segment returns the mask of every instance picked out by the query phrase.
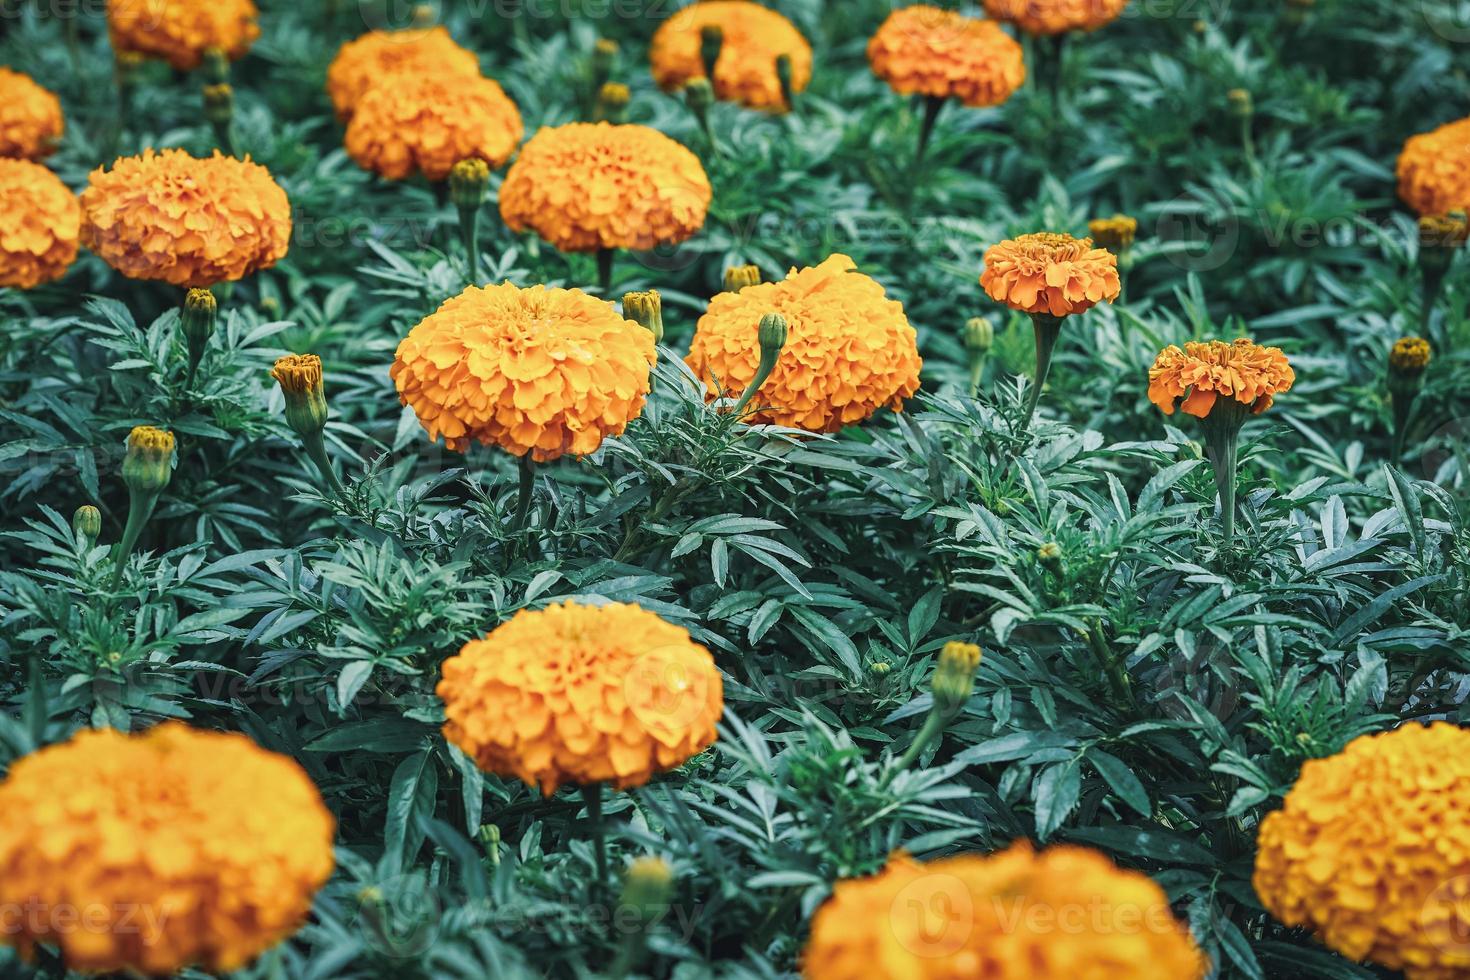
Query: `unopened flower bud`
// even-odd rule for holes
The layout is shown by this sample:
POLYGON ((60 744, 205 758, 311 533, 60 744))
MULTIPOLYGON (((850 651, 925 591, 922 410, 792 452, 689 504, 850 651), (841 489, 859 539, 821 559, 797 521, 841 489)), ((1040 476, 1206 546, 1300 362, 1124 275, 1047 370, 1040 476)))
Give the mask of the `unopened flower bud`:
POLYGON ((490 168, 484 160, 477 158, 469 158, 458 162, 451 168, 448 179, 450 200, 459 209, 478 209, 483 205, 490 180, 490 168))
POLYGON ((596 118, 617 124, 623 123, 626 119, 627 108, 630 102, 631 94, 627 84, 606 81, 600 88, 597 95, 596 118))
POLYGON ((1433 354, 1431 345, 1427 340, 1417 337, 1403 337, 1395 343, 1388 357, 1388 381, 1390 390, 1396 394, 1404 394, 1416 392, 1422 387, 1424 374, 1433 354))
POLYGON ((480 825, 477 836, 493 865, 498 865, 500 861, 500 855, 499 850, 502 838, 502 834, 498 825, 490 823, 480 825))
POLYGON ((1039 563, 1048 570, 1059 575, 1063 569, 1062 550, 1056 542, 1047 542, 1038 549, 1037 556, 1039 563))
POLYGON ((778 354, 786 344, 788 333, 788 325, 785 317, 778 313, 767 313, 760 319, 758 330, 758 338, 763 356, 778 354))
POLYGON ((73 513, 72 526, 75 536, 88 548, 94 547, 101 532, 101 515, 99 509, 92 505, 82 505, 73 513))
POLYGON ((1254 113, 1253 100, 1250 92, 1242 88, 1234 88, 1227 93, 1227 97, 1230 107, 1231 116, 1242 119, 1251 117, 1254 113))
POLYGON ((195 288, 188 291, 182 308, 180 322, 188 358, 188 378, 191 382, 208 344, 216 329, 217 315, 217 302, 213 293, 206 289, 195 288))
POLYGON ((705 76, 713 82, 723 43, 723 35, 720 27, 713 25, 705 25, 700 32, 700 54, 705 76))
POLYGON ((411 26, 416 29, 423 29, 431 27, 436 23, 437 17, 434 4, 422 3, 413 6, 411 17, 411 26))
POLYGON ((973 354, 985 354, 992 348, 994 340, 994 330, 993 325, 989 319, 984 317, 973 317, 966 322, 963 332, 963 339, 966 349, 973 354))
POLYGON ((170 483, 176 439, 171 432, 150 426, 138 426, 133 429, 128 437, 126 454, 122 466, 122 473, 124 481, 131 491, 143 495, 157 495, 170 483))
POLYGON ((286 401, 286 418, 293 430, 304 437, 320 434, 325 427, 329 414, 324 394, 323 373, 320 358, 313 354, 284 356, 275 362, 271 375, 278 383, 286 401))
POLYGON ((660 857, 641 857, 633 861, 627 871, 619 903, 621 907, 632 910, 645 925, 653 921, 667 906, 673 890, 673 873, 668 863, 660 857))
POLYGON ((656 344, 662 342, 664 333, 660 295, 655 289, 643 292, 630 292, 623 295, 623 313, 626 318, 639 324, 652 333, 656 344))
POLYGON ((973 693, 975 673, 981 661, 982 651, 978 645, 959 642, 949 642, 943 646, 931 684, 935 709, 947 718, 958 713, 973 693))
POLYGON ((234 109, 234 92, 232 86, 227 83, 205 85, 203 91, 205 118, 212 124, 216 126, 227 124, 232 120, 234 109))
POLYGON ((759 268, 754 265, 743 265, 741 266, 733 266, 725 270, 723 282, 723 288, 725 292, 737 292, 746 287, 759 284, 761 280, 761 274, 759 268))
POLYGON ((693 78, 685 85, 683 90, 686 101, 692 111, 699 115, 708 111, 715 101, 712 85, 707 78, 693 78))
POLYGON ((892 665, 886 661, 879 660, 870 664, 868 668, 869 672, 876 676, 881 677, 888 675, 892 669, 892 665))
POLYGON ((1136 238, 1138 223, 1136 219, 1122 214, 1117 214, 1110 218, 1089 220, 1089 235, 1097 245, 1116 253, 1120 253, 1132 247, 1136 238))

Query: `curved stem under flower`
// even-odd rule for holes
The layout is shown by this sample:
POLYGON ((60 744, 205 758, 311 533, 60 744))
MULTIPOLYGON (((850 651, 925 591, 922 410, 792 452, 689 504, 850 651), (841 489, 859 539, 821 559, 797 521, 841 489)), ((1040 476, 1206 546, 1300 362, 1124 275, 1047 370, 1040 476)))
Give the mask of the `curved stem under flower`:
POLYGON ((1036 349, 1036 366, 1033 386, 1028 395, 1019 434, 1024 437, 1030 430, 1043 388, 1048 376, 1055 347, 1065 318, 1043 313, 1032 314, 1036 349))

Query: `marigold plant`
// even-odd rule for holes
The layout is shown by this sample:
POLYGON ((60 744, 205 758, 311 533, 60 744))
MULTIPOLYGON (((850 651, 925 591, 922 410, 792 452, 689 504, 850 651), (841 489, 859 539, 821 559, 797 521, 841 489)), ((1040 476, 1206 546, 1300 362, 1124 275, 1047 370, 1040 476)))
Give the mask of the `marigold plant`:
POLYGON ((585 786, 607 782, 621 789, 644 785, 656 774, 676 767, 714 743, 723 704, 722 678, 708 650, 692 641, 687 632, 632 604, 582 605, 570 601, 541 610, 524 610, 444 663, 437 692, 445 704, 444 736, 490 773, 518 778, 550 795, 565 783, 585 786))
POLYGON ((61 103, 55 95, 25 74, 0 66, 0 157, 37 160, 54 153, 63 135, 65 126, 61 103))
POLYGON ((291 208, 285 193, 262 165, 216 154, 200 160, 181 150, 171 149, 117 160, 111 169, 94 170, 82 195, 81 242, 126 277, 162 281, 185 287, 204 287, 235 280, 272 265, 287 254, 292 230, 291 208))
POLYGON ((982 977, 993 980, 1203 980, 1210 965, 1171 910, 1165 892, 1145 875, 1117 868, 1102 852, 1061 845, 1037 852, 1023 840, 994 855, 967 854, 922 864, 900 852, 876 876, 837 882, 831 897, 814 915, 802 966, 806 980, 869 980, 876 977, 939 980, 982 977))
POLYGON ((984 9, 992 18, 1012 23, 1027 33, 1035 35, 1053 35, 1071 31, 1091 31, 1110 23, 1119 17, 1129 0, 983 0, 984 9))
POLYGON ((469 158, 481 159, 493 167, 500 167, 515 151, 523 135, 522 119, 515 104, 494 80, 480 76, 428 75, 398 75, 370 89, 357 103, 344 138, 347 151, 360 166, 390 179, 403 179, 417 172, 434 182, 445 179, 455 164, 469 158))
POLYGON ((1260 825, 1253 885, 1268 910, 1286 925, 1310 929, 1328 946, 1354 961, 1368 960, 1403 973, 1410 980, 1445 980, 1470 975, 1470 949, 1463 940, 1470 928, 1470 731, 1444 722, 1426 726, 1412 722, 1392 731, 1353 739, 1338 755, 1306 762, 1280 810, 1267 815, 1260 825))
POLYGON ((462 452, 474 441, 498 446, 520 457, 530 452, 536 461, 548 461, 567 453, 578 455, 594 452, 606 435, 620 433, 641 411, 650 388, 649 373, 656 357, 652 333, 618 314, 610 304, 581 291, 537 286, 522 288, 508 283, 464 290, 414 327, 399 345, 391 373, 402 401, 411 406, 432 440, 442 436, 449 447, 462 452))
POLYGON ((259 36, 258 10, 253 0, 107 0, 109 34, 115 51, 165 60, 178 70, 191 70, 199 67, 207 51, 217 49, 233 60, 242 57, 259 36))
POLYGON ((617 248, 643 250, 683 241, 702 228, 713 192, 700 160, 682 145, 647 126, 575 123, 540 129, 522 149, 500 188, 499 203, 502 218, 513 231, 531 228, 561 251, 580 252, 617 248))
POLYGON ((1090 238, 1078 239, 1066 234, 1036 233, 1000 242, 987 250, 983 258, 984 269, 980 282, 989 297, 1022 312, 1060 317, 1084 312, 1102 300, 1111 302, 1118 297, 1121 288, 1116 257, 1105 249, 1095 248, 1090 238))
POLYGON ((900 303, 888 298, 882 285, 857 271, 853 259, 837 253, 815 267, 791 270, 783 282, 757 284, 715 296, 699 322, 686 362, 706 384, 709 398, 741 394, 755 377, 762 357, 757 331, 763 315, 775 312, 787 320, 787 338, 775 366, 755 396, 750 421, 796 427, 816 432, 833 432, 868 418, 885 405, 896 410, 918 390, 921 363, 915 333, 900 303))
POLYGON ((797 28, 782 15, 762 5, 744 0, 705 0, 682 8, 659 26, 652 39, 649 54, 654 80, 665 91, 677 90, 694 78, 707 78, 702 51, 702 31, 710 27, 719 29, 721 42, 712 82, 717 97, 762 110, 784 111, 787 107, 775 61, 783 55, 790 59, 792 92, 801 92, 808 86, 812 71, 812 48, 797 28))
POLYGON ((437 27, 396 31, 372 31, 342 45, 328 68, 327 77, 327 92, 340 119, 347 120, 351 117, 359 100, 371 89, 386 80, 393 80, 400 76, 423 76, 473 78, 480 76, 480 64, 477 56, 456 43, 444 27, 437 27))
POLYGON ((970 107, 995 106, 1005 101, 1027 78, 1022 47, 993 21, 970 17, 934 6, 919 4, 891 12, 867 44, 867 57, 874 73, 900 94, 955 99, 970 107))
POLYGON ((1171 345, 1159 354, 1149 373, 1149 399, 1167 415, 1172 415, 1176 408, 1202 419, 1209 417, 1219 398, 1230 399, 1245 407, 1252 414, 1260 414, 1272 406, 1275 396, 1290 389, 1296 375, 1280 348, 1260 346, 1243 337, 1231 343, 1219 341, 1185 344, 1183 349, 1171 345))
POLYGON ((1406 141, 1398 158, 1396 169, 1399 197, 1421 216, 1440 216, 1452 211, 1470 210, 1470 116, 1440 127, 1430 132, 1412 136, 1406 141))
POLYGON ((26 160, 0 159, 0 286, 27 289, 59 278, 70 268, 78 253, 80 222, 80 206, 74 194, 48 168, 26 160))
POLYGON ((138 736, 107 730, 88 731, 16 761, 0 787, 0 907, 70 909, 86 916, 87 929, 54 915, 21 915, 9 920, 0 938, 29 956, 38 944, 55 945, 69 968, 89 972, 121 972, 166 975, 192 965, 214 972, 234 971, 296 930, 307 917, 314 895, 332 873, 334 822, 314 785, 294 760, 261 749, 243 735, 208 732, 168 722, 138 736))

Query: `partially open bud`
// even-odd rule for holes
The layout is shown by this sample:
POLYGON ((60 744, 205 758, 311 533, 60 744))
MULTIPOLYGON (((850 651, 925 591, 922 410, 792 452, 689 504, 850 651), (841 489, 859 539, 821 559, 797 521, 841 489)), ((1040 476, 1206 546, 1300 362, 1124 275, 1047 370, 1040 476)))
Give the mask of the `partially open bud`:
POLYGON ((72 521, 73 532, 79 541, 88 549, 94 547, 101 532, 101 515, 99 509, 92 505, 81 505, 74 513, 72 521))
POLYGON ((287 421, 298 434, 304 436, 320 434, 325 427, 329 415, 324 393, 322 365, 317 354, 288 355, 277 360, 270 374, 277 381, 285 397, 287 421))
POLYGON ((713 84, 716 68, 723 44, 723 35, 721 29, 714 25, 706 25, 700 31, 701 43, 700 50, 702 63, 705 75, 713 84))
POLYGON ((631 98, 630 90, 626 84, 614 82, 607 82, 600 87, 597 97, 596 120, 620 124, 626 121, 627 108, 631 98))
POLYGON ((208 344, 216 329, 217 315, 217 302, 213 293, 206 289, 195 288, 188 290, 181 313, 181 331, 184 338, 188 357, 188 382, 191 383, 208 344))
POLYGON ((1231 115, 1239 119, 1250 118, 1254 113, 1253 100, 1250 92, 1242 88, 1234 88, 1227 93, 1227 99, 1229 103, 1231 115))
POLYGON ((500 863, 499 847, 503 836, 498 825, 490 823, 480 825, 477 836, 494 866, 500 863))
POLYGON ((644 925, 653 921, 667 907, 673 888, 673 873, 668 863, 661 858, 649 856, 636 859, 628 868, 619 904, 624 908, 632 910, 644 925))
POLYGON ((1046 569, 1056 575, 1060 575, 1063 570, 1062 550, 1056 542, 1047 542, 1038 549, 1037 556, 1039 563, 1046 569))
POLYGON ((759 268, 754 265, 743 265, 741 266, 733 266, 725 270, 723 281, 723 288, 725 292, 737 292, 746 287, 759 284, 761 280, 761 274, 759 268))
POLYGON ((1117 214, 1110 218, 1089 220, 1089 235, 1097 245, 1116 253, 1122 253, 1132 247, 1136 238, 1138 223, 1136 219, 1122 214, 1117 214))
POLYGON ((662 342, 664 334, 660 294, 655 290, 640 292, 629 292, 623 295, 623 313, 626 318, 639 324, 652 333, 656 344, 662 342))
POLYGON ((973 693, 975 673, 981 661, 982 651, 978 645, 959 642, 948 642, 942 648, 936 670, 931 683, 935 710, 948 719, 958 713, 973 693))
POLYGON ((973 317, 966 322, 963 332, 963 341, 966 348, 971 354, 985 354, 992 348, 994 340, 994 330, 993 325, 989 319, 984 317, 973 317))
POLYGON ((470 208, 479 209, 483 205, 490 181, 490 168, 484 160, 477 158, 470 158, 458 162, 451 168, 448 179, 450 200, 458 209, 470 208))
POLYGON ((763 358, 767 355, 777 355, 786 344, 788 333, 788 325, 785 317, 778 313, 767 313, 760 319, 758 330, 758 338, 763 358))
POLYGON ((175 439, 171 432, 148 426, 137 426, 131 432, 127 441, 127 449, 122 468, 124 482, 134 493, 156 495, 168 486, 172 475, 175 439))
POLYGON ((234 108, 234 94, 232 86, 227 83, 220 83, 204 86, 203 93, 206 119, 215 126, 228 123, 232 120, 234 108))
POLYGON ((1427 340, 1417 337, 1404 337, 1395 343, 1389 355, 1389 388, 1396 393, 1416 392, 1422 387, 1424 374, 1432 358, 1432 347, 1427 340))

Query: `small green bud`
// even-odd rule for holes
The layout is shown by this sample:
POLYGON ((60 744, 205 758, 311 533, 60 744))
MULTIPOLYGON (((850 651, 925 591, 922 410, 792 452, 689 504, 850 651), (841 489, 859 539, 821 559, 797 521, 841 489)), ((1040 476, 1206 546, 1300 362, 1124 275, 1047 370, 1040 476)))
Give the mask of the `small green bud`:
POLYGON ((726 268, 723 279, 723 288, 725 292, 738 292, 745 287, 759 284, 762 278, 759 268, 754 265, 743 265, 726 268))
POLYGON ((131 432, 127 441, 127 449, 122 468, 123 480, 132 492, 141 494, 156 495, 166 488, 171 478, 175 445, 175 438, 171 432, 148 426, 137 426, 131 432))
POLYGON ((627 109, 631 99, 631 92, 626 84, 614 82, 606 82, 600 88, 597 95, 596 116, 597 121, 606 121, 620 125, 626 121, 627 109))
POLYGON ((623 311, 626 318, 637 323, 652 333, 656 344, 662 342, 664 334, 660 294, 654 289, 644 292, 630 292, 623 295, 623 311))
POLYGON ((715 25, 706 25, 700 30, 701 46, 700 44, 701 60, 705 76, 713 83, 723 44, 723 34, 721 28, 715 25))
POLYGON ((205 85, 203 92, 205 119, 215 126, 228 125, 233 118, 235 98, 232 86, 227 83, 205 85))
POLYGON ((1251 117, 1254 113, 1253 100, 1250 92, 1242 88, 1234 88, 1227 93, 1227 98, 1229 102, 1231 115, 1236 118, 1243 119, 1251 117))
POLYGON ((876 676, 882 677, 888 675, 892 669, 892 665, 886 661, 875 661, 869 665, 869 671, 876 676))
POLYGON ((963 339, 966 349, 973 354, 985 354, 992 348, 994 341, 994 329, 990 320, 983 317, 976 317, 968 320, 964 326, 963 339))
POLYGON ((180 323, 188 357, 188 377, 191 382, 194 374, 215 331, 217 320, 217 301, 213 293, 206 289, 194 288, 187 293, 182 309, 180 323))
POLYGON ((436 12, 433 4, 423 3, 413 6, 411 20, 411 26, 416 29, 424 29, 433 26, 437 19, 436 12))
POLYGON ((328 409, 324 394, 323 374, 320 358, 313 354, 301 355, 288 355, 277 360, 270 374, 277 381, 285 397, 287 421, 298 434, 304 437, 319 436, 327 423, 328 409))
POLYGON ((483 205, 490 181, 490 168, 484 160, 477 158, 470 158, 460 161, 452 167, 449 176, 449 196, 453 204, 460 209, 478 209, 483 205))
POLYGON ((942 649, 931 685, 935 709, 947 718, 956 715, 973 694, 975 673, 981 660, 982 652, 978 645, 959 642, 948 642, 942 649))
POLYGON ((92 505, 82 505, 73 513, 72 526, 75 536, 88 548, 94 547, 101 532, 101 515, 99 509, 92 505))
POLYGON ((780 352, 787 342, 788 332, 788 325, 785 317, 778 313, 769 313, 761 317, 758 329, 758 338, 762 354, 774 356, 780 352))
POLYGON ((619 903, 621 907, 634 910, 643 924, 651 923, 667 905, 673 890, 673 873, 668 863, 660 857, 641 857, 632 862, 627 871, 619 903))
POLYGON ((713 104, 715 100, 713 89, 707 78, 696 78, 689 81, 684 87, 684 93, 686 101, 691 110, 698 114, 706 112, 713 104))
POLYGON ((1060 575, 1063 569, 1062 550, 1056 542, 1047 542, 1038 549, 1037 556, 1039 563, 1045 568, 1055 574, 1060 575))

